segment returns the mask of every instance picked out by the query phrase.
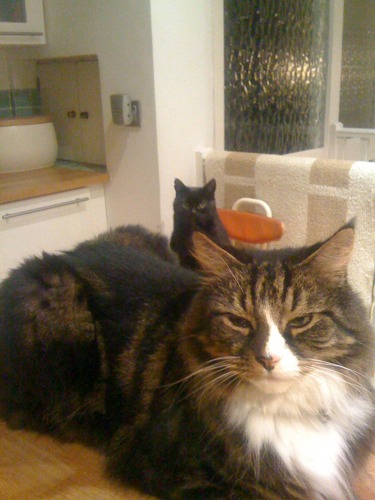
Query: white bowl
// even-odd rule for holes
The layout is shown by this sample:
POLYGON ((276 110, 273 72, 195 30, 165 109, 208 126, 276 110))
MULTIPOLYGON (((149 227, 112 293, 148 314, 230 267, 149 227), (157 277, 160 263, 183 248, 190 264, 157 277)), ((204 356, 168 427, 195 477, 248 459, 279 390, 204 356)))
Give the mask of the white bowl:
POLYGON ((45 168, 54 164, 57 156, 57 141, 54 127, 51 116, 32 116, 23 118, 19 117, 0 119, 0 173, 7 172, 17 172, 45 168))

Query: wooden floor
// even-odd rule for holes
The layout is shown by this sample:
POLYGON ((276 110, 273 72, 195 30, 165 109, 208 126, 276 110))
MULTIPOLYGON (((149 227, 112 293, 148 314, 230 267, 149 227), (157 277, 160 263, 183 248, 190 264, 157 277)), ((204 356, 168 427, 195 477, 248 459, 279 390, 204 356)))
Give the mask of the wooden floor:
POLYGON ((4 423, 0 422, 0 500, 73 499, 87 499, 104 500, 111 499, 142 500, 151 498, 112 482, 104 476, 104 458, 98 453, 90 449, 77 444, 61 443, 48 436, 30 432, 9 430, 4 423))
MULTIPOLYGON (((0 421, 0 500, 25 500, 48 499, 58 500, 67 499, 88 499, 103 500, 112 499, 141 500, 152 499, 135 491, 116 484, 105 477, 104 472, 104 460, 101 455, 92 450, 76 444, 61 443, 48 436, 22 431, 9 430, 4 423, 0 421)), ((370 461, 367 468, 363 473, 358 483, 357 493, 360 500, 370 500, 375 499, 375 455, 370 461)))

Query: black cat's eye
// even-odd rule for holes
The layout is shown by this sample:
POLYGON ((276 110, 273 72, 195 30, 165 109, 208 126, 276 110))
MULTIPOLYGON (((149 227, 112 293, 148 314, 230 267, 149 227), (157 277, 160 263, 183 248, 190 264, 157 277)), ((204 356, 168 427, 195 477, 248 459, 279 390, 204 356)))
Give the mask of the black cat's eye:
POLYGON ((206 207, 206 203, 204 202, 202 202, 198 204, 197 208, 198 210, 202 210, 206 207))
POLYGON ((309 325, 311 322, 313 318, 313 314, 308 314, 303 316, 297 317, 288 322, 288 326, 291 328, 303 328, 309 325))

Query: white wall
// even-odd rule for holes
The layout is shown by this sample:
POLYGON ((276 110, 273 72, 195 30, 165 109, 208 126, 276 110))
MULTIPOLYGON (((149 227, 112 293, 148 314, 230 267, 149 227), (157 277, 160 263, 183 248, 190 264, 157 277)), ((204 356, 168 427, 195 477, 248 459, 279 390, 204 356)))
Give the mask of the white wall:
POLYGON ((213 69, 212 6, 219 0, 44 0, 47 35, 46 47, 15 49, 18 58, 56 57, 89 54, 97 54, 99 59, 107 164, 112 179, 105 189, 108 221, 110 226, 128 223, 140 223, 154 230, 160 228, 169 236, 173 226, 174 178, 178 177, 189 185, 196 185, 195 152, 200 147, 213 147, 213 69), (110 94, 127 92, 132 98, 141 101, 141 128, 132 128, 112 125, 110 109, 110 94))
POLYGON ((151 0, 151 12, 157 131, 161 210, 161 217, 166 235, 171 232, 173 225, 172 203, 175 195, 173 184, 176 176, 188 185, 196 185, 195 168, 195 150, 201 147, 213 147, 213 83, 212 56, 213 52, 212 31, 212 3, 216 0, 151 0))
POLYGON ((160 204, 155 112, 150 11, 149 0, 49 0, 45 0, 45 14, 47 30, 47 45, 39 51, 45 57, 68 56, 86 54, 97 54, 99 59, 107 165, 112 179, 105 189, 108 222, 110 226, 128 223, 140 223, 155 230, 160 226, 160 204), (140 128, 132 128, 112 125, 110 108, 110 95, 116 93, 129 93, 132 99, 141 101, 142 124, 140 128))

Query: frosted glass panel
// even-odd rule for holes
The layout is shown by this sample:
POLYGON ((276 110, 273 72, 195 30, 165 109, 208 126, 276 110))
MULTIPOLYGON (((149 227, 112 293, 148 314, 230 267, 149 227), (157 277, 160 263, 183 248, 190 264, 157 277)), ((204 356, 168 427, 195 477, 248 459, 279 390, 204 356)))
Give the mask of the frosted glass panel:
POLYGON ((344 7, 344 15, 341 82, 340 107, 340 121, 346 127, 375 128, 375 0, 345 0, 344 7))
POLYGON ((235 151, 250 151, 266 153, 287 153, 323 146, 329 18, 329 0, 323 0, 235 0, 224 0, 225 57, 225 149, 235 151))

